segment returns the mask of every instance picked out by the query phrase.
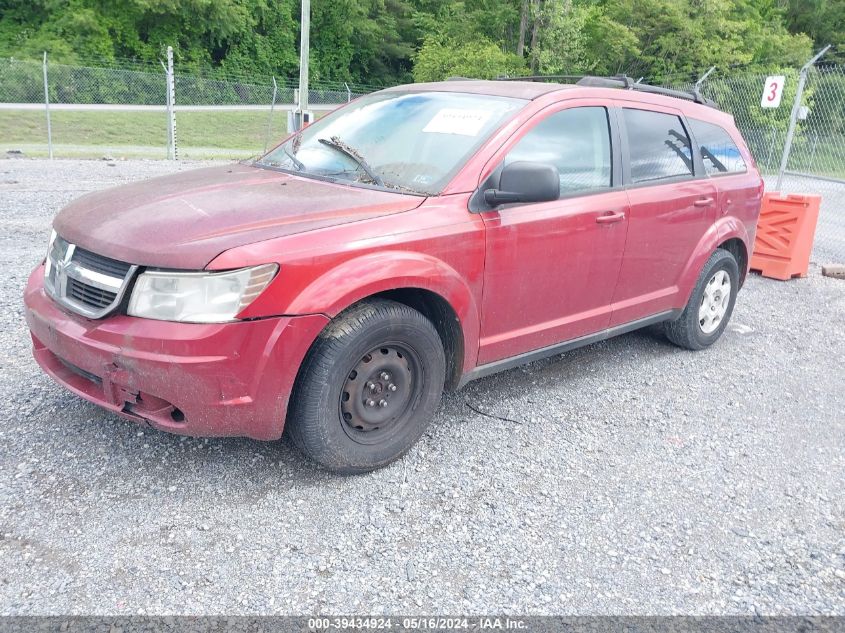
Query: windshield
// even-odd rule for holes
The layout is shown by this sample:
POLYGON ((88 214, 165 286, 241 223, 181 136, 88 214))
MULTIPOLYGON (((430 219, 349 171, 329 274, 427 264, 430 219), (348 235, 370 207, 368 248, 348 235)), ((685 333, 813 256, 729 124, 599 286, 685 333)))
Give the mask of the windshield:
POLYGON ((439 193, 481 144, 513 113, 525 105, 525 100, 460 93, 428 92, 409 93, 388 92, 366 96, 320 119, 257 161, 256 165, 352 183, 359 183, 429 195, 439 193))

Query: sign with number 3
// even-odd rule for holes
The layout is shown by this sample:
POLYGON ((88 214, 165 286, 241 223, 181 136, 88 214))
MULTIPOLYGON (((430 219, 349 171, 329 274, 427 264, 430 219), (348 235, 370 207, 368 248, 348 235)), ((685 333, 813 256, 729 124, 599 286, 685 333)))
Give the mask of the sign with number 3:
POLYGON ((785 76, 770 76, 766 78, 761 104, 761 108, 776 108, 780 105, 785 82, 785 76))

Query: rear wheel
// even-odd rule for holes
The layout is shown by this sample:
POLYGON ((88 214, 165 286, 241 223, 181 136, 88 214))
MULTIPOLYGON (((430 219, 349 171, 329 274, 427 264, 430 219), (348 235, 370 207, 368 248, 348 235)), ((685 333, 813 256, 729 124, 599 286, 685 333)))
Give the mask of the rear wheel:
POLYGON ((440 338, 432 324, 420 313, 402 304, 382 299, 362 302, 339 315, 317 339, 303 362, 292 397, 286 428, 288 435, 305 454, 332 471, 349 474, 364 472, 384 466, 400 456, 417 441, 427 426, 440 401, 445 379, 445 356, 440 338))
POLYGON ((739 273, 737 261, 730 252, 718 248, 705 264, 686 307, 678 319, 665 324, 665 332, 668 339, 677 345, 693 350, 699 350, 711 345, 721 336, 732 314, 739 285, 739 273))

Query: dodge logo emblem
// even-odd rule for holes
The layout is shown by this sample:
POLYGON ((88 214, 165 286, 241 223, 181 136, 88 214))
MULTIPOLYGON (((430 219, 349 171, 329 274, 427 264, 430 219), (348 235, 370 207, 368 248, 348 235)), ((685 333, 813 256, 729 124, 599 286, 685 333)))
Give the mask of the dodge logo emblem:
POLYGON ((67 269, 70 264, 75 249, 75 245, 70 244, 68 247, 63 257, 54 262, 55 270, 55 288, 56 292, 59 297, 65 297, 67 293, 67 282, 68 278, 67 273, 67 269))

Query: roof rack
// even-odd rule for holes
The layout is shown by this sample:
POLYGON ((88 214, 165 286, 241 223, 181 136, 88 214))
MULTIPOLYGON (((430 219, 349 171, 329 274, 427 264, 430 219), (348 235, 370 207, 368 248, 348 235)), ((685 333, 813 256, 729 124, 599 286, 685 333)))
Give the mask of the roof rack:
POLYGON ((499 75, 495 80, 506 81, 531 81, 540 82, 554 80, 576 80, 584 78, 586 75, 542 75, 520 76, 516 76, 512 77, 507 75, 499 75))
POLYGON ((577 81, 575 85, 590 87, 618 88, 668 96, 691 101, 716 108, 717 104, 713 101, 704 97, 696 86, 690 91, 678 90, 635 82, 631 77, 622 75, 614 77, 604 77, 586 76, 577 81))
POLYGON ((577 79, 575 85, 586 87, 592 87, 615 88, 633 90, 672 97, 691 101, 712 107, 717 108, 717 104, 713 101, 704 97, 699 90, 697 86, 689 91, 678 90, 640 83, 625 75, 620 75, 609 77, 574 75, 549 75, 545 76, 532 76, 512 77, 504 76, 498 77, 499 80, 508 81, 548 81, 577 79))

